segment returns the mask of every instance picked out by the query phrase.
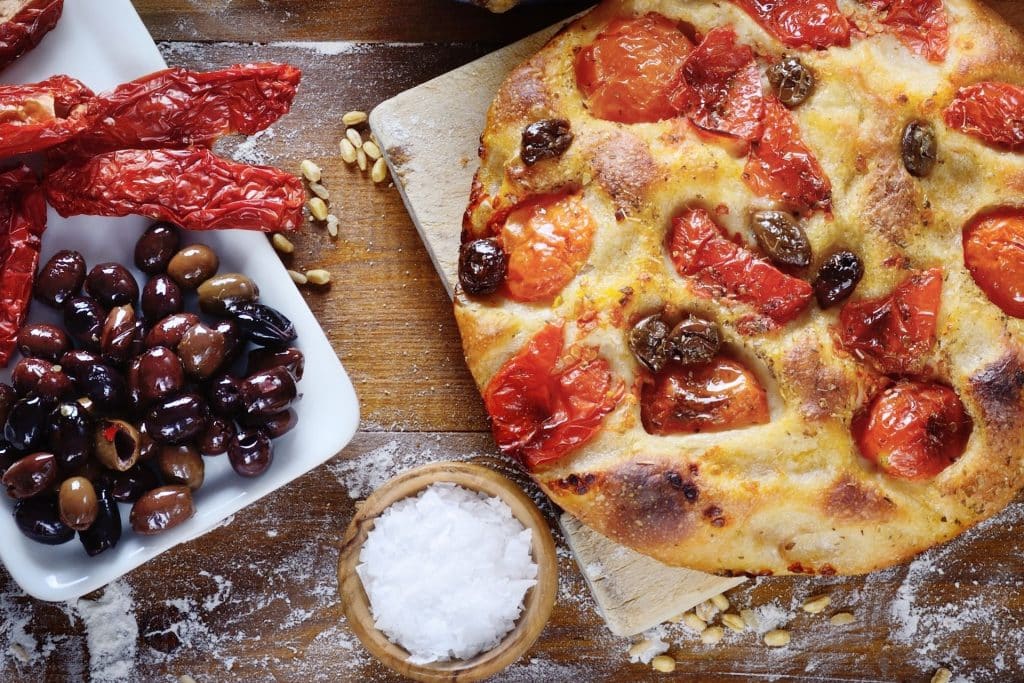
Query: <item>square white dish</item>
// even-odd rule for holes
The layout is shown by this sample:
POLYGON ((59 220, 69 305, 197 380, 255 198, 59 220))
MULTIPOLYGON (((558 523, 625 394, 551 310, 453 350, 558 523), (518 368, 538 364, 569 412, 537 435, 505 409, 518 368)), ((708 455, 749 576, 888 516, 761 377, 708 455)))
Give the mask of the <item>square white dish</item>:
MULTIPOLYGON (((326 336, 263 234, 234 230, 183 234, 183 244, 202 242, 216 249, 221 261, 220 272, 243 272, 252 277, 260 288, 260 299, 292 319, 299 334, 297 345, 305 355, 305 375, 299 385, 300 399, 293 408, 298 416, 298 427, 274 443, 274 462, 260 478, 244 479, 233 472, 226 456, 205 458, 206 481, 195 497, 196 515, 183 525, 162 534, 147 537, 133 533, 127 523, 130 506, 121 504, 124 533, 117 547, 90 558, 77 539, 57 547, 38 544, 23 536, 14 524, 12 501, 0 494, 0 559, 18 584, 33 597, 48 601, 71 600, 101 587, 178 544, 197 537, 218 526, 242 508, 317 467, 341 450, 353 437, 359 421, 358 405, 353 386, 326 336)), ((0 83, 28 83, 59 73, 76 77, 97 92, 165 67, 164 61, 129 0, 76 0, 67 3, 59 25, 36 49, 0 75, 0 83)), ((59 217, 51 208, 42 242, 41 264, 60 248, 81 251, 89 267, 105 261, 116 261, 131 267, 135 240, 152 221, 143 218, 59 217)), ((57 322, 57 313, 35 302, 29 321, 57 322)), ((146 277, 132 268, 141 288, 146 277)), ((2 372, 0 378, 6 381, 10 372, 2 372)))

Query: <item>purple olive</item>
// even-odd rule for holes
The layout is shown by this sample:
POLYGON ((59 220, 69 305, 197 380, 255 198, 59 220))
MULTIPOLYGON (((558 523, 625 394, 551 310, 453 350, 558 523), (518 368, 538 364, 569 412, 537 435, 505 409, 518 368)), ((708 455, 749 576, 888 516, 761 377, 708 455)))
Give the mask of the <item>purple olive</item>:
POLYGON ((241 385, 240 398, 246 415, 255 418, 268 417, 286 410, 297 396, 297 389, 294 379, 286 368, 279 366, 255 373, 244 380, 241 385))
POLYGON ((139 289, 138 284, 133 275, 121 264, 110 262, 97 265, 88 274, 85 281, 85 288, 87 293, 98 301, 103 306, 108 309, 118 306, 129 305, 135 305, 139 296, 139 289))
POLYGON ((149 410, 145 419, 145 429, 155 441, 166 444, 179 444, 192 440, 206 427, 206 405, 197 394, 188 393, 157 402, 149 410))
POLYGON ((20 531, 31 540, 48 545, 58 545, 72 540, 76 532, 60 520, 57 494, 51 493, 20 500, 15 506, 14 513, 15 521, 20 531))
POLYGON ((226 453, 230 442, 236 431, 233 422, 221 417, 213 417, 208 420, 206 427, 196 440, 197 447, 203 456, 217 456, 226 453))
POLYGON ((67 332, 81 345, 90 350, 95 351, 99 350, 102 331, 107 316, 106 312, 99 302, 90 297, 77 296, 67 301, 63 309, 64 326, 67 332))
POLYGON ((166 347, 158 346, 148 350, 134 360, 128 374, 129 391, 138 401, 139 407, 145 407, 156 401, 181 392, 186 384, 181 361, 175 353, 166 347))
POLYGON ((134 252, 134 263, 142 272, 151 275, 165 272, 170 260, 178 250, 180 245, 180 230, 172 224, 165 222, 159 222, 150 226, 137 241, 134 252))
POLYGON ((246 373, 248 375, 275 367, 285 367, 296 382, 302 379, 304 368, 304 355, 300 350, 294 347, 290 347, 278 350, 262 348, 253 349, 248 355, 248 361, 246 373))
POLYGON ((215 377, 209 384, 207 391, 210 409, 216 414, 224 417, 233 418, 241 412, 242 406, 240 397, 241 385, 240 379, 228 373, 223 373, 215 377))
POLYGON ((228 457, 234 471, 242 477, 254 477, 263 474, 271 465, 273 458, 273 446, 265 432, 258 428, 240 429, 230 442, 228 450, 228 457))
POLYGON ((3 475, 2 482, 9 496, 16 499, 29 498, 37 495, 49 488, 56 482, 58 474, 58 467, 56 459, 52 453, 40 452, 21 458, 9 467, 3 475))
POLYGON ((137 464, 130 469, 123 472, 116 472, 106 471, 105 481, 115 501, 125 503, 134 503, 145 493, 160 486, 160 480, 156 473, 149 467, 143 464, 137 464))
POLYGON ((76 471, 86 463, 93 451, 94 439, 93 435, 94 423, 92 415, 77 402, 67 402, 59 405, 52 413, 49 420, 48 440, 50 449, 55 455, 62 470, 66 472, 76 471))
POLYGON ((89 556, 95 556, 116 546, 122 535, 122 521, 119 509, 110 488, 106 485, 96 488, 97 513, 95 521, 86 529, 79 532, 80 541, 89 556))
POLYGON ((169 316, 159 321, 147 334, 145 340, 146 349, 158 346, 163 346, 175 350, 186 332, 201 321, 199 316, 193 313, 177 313, 169 316))
POLYGON ((4 430, 4 437, 14 448, 24 451, 31 451, 42 444, 44 435, 44 429, 50 409, 43 400, 36 396, 29 396, 14 403, 8 415, 4 430))
POLYGON ((63 250, 54 254, 40 270, 33 288, 33 294, 36 299, 52 308, 60 308, 69 300, 79 294, 86 277, 86 266, 85 261, 81 254, 75 251, 63 250))
POLYGON ((177 526, 191 518, 195 512, 191 492, 187 486, 165 486, 149 491, 137 500, 130 513, 130 525, 135 532, 144 535, 156 534, 177 526))
POLYGON ((64 330, 57 326, 43 323, 37 323, 23 326, 17 335, 17 347, 23 356, 28 357, 40 358, 53 362, 57 362, 63 354, 69 350, 71 342, 64 330))
POLYGON ((164 274, 153 276, 146 284, 141 295, 141 308, 146 320, 155 322, 174 314, 182 312, 184 308, 184 300, 180 287, 168 276, 164 274))

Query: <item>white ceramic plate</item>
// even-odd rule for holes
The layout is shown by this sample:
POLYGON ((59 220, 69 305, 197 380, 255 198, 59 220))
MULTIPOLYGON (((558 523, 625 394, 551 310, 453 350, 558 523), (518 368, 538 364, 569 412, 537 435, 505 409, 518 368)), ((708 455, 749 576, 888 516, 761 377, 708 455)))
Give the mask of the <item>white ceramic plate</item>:
MULTIPOLYGON (((0 559, 23 589, 36 598, 55 601, 72 599, 101 587, 174 546, 204 534, 246 506, 325 462, 350 442, 358 423, 358 405, 351 382, 324 334, 263 234, 240 231, 220 231, 204 233, 183 233, 183 243, 202 242, 214 248, 221 257, 221 272, 243 272, 253 277, 261 291, 261 300, 283 312, 293 321, 299 334, 298 347, 305 353, 305 375, 299 386, 301 398, 295 407, 299 420, 295 430, 275 442, 274 464, 263 476, 246 480, 234 474, 225 456, 205 458, 206 482, 195 496, 196 516, 180 527, 159 535, 146 537, 134 534, 127 525, 129 506, 121 505, 124 533, 117 547, 90 559, 77 539, 57 547, 37 544, 22 536, 13 521, 11 501, 0 493, 0 559)), ((0 81, 11 83, 36 81, 61 72, 74 76, 98 92, 166 66, 129 0, 75 0, 66 4, 62 20, 38 48, 1 74, 0 81)), ((116 219, 89 217, 62 219, 51 210, 43 241, 42 262, 59 249, 80 250, 90 267, 103 261, 117 261, 131 267, 134 241, 151 221, 139 218, 116 219)), ((55 322, 56 314, 36 303, 29 320, 55 322)), ((133 272, 143 285, 146 279, 138 272, 133 272)))

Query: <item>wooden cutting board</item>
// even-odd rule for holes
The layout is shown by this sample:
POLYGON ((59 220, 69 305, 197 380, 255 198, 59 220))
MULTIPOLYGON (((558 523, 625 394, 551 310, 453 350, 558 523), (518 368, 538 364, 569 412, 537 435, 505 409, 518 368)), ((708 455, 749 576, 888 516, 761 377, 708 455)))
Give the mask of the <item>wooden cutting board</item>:
MULTIPOLYGON (((477 164, 477 147, 487 111, 496 91, 510 70, 538 50, 561 26, 552 27, 401 94, 377 106, 370 115, 370 125, 385 154, 397 187, 450 297, 457 279, 457 261, 462 217, 477 164)), ((742 583, 746 579, 718 577, 686 569, 668 567, 599 535, 568 515, 563 515, 560 526, 611 632, 621 636, 632 636, 678 615, 710 597, 742 583)))

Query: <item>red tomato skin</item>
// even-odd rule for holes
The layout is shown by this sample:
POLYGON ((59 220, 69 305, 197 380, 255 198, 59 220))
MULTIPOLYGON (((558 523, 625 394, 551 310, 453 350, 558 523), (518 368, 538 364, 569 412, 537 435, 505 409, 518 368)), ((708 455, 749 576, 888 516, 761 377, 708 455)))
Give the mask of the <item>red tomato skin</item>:
POLYGON ((901 380, 884 391, 872 402, 868 409, 857 416, 852 425, 854 439, 861 454, 891 476, 907 480, 920 481, 933 478, 957 460, 965 450, 973 425, 956 393, 950 388, 942 385, 906 380, 901 380))
POLYGON ((835 46, 846 47, 850 45, 850 23, 840 11, 834 0, 732 0, 749 14, 766 30, 788 47, 808 49, 824 49, 835 46))
POLYGON ((963 239, 965 264, 975 281, 990 300, 1006 314, 1018 318, 1024 318, 1024 210, 1016 208, 1004 208, 978 216, 965 227, 963 239))
POLYGON ((785 274, 747 248, 729 239, 722 228, 715 223, 709 212, 702 208, 689 208, 674 220, 668 243, 669 254, 680 276, 693 278, 697 284, 698 292, 710 298, 724 295, 736 301, 750 305, 777 325, 782 325, 794 319, 809 303, 813 295, 813 288, 802 280, 785 274))
POLYGON ((670 365, 641 388, 641 416, 644 427, 650 434, 665 435, 726 431, 769 422, 770 418, 766 392, 752 372, 735 361, 722 357, 717 357, 707 364, 695 366, 670 365))
POLYGON ((944 112, 944 121, 950 128, 979 139, 992 146, 1009 151, 1018 152, 1024 151, 1024 87, 998 82, 982 82, 960 88, 953 100, 944 112))
POLYGON ((941 297, 942 271, 936 268, 913 274, 897 286, 889 295, 879 298, 849 302, 841 309, 839 319, 839 337, 844 349, 858 359, 870 362, 881 372, 887 374, 914 374, 922 370, 926 355, 931 351, 936 339, 937 316, 941 297))
POLYGON ((678 116, 678 110, 671 100, 678 83, 678 72, 693 46, 676 24, 660 14, 650 13, 640 17, 617 19, 609 24, 591 44, 582 48, 575 57, 575 73, 578 86, 587 100, 591 114, 597 118, 624 123, 654 122, 678 116))
POLYGON ((869 0, 868 4, 878 10, 887 12, 881 23, 889 28, 909 49, 933 62, 941 62, 945 59, 949 46, 948 19, 943 0, 869 0))
POLYGON ((484 392, 485 406, 490 416, 495 441, 502 452, 519 459, 530 472, 545 464, 558 460, 590 440, 599 430, 602 420, 617 404, 622 394, 622 384, 614 379, 607 361, 599 357, 587 359, 562 359, 564 339, 562 324, 548 324, 530 340, 520 352, 502 366, 488 384, 484 392), (568 360, 568 365, 560 367, 562 360, 568 360))

